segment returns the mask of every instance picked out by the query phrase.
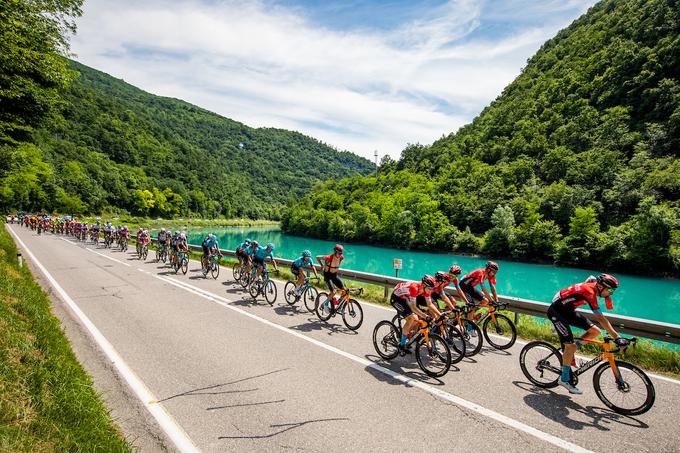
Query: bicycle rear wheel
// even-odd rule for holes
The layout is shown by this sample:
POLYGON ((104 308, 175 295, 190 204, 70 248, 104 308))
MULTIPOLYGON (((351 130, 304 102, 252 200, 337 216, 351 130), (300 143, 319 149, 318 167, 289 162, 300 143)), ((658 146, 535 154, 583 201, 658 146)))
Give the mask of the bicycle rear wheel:
POLYGON ((450 349, 446 343, 439 335, 430 333, 428 342, 426 342, 424 336, 419 340, 415 350, 416 359, 420 367, 428 376, 438 378, 443 376, 449 371, 451 363, 451 354, 450 349))
POLYGON ((303 297, 305 308, 311 313, 315 313, 316 309, 317 299, 318 301, 319 294, 317 289, 311 286, 309 286, 303 293, 303 297))
POLYGON ((271 280, 267 280, 263 288, 265 300, 272 306, 275 302, 277 297, 277 288, 275 283, 271 280))
POLYGON ((144 247, 142 251, 142 260, 146 260, 147 256, 148 256, 148 248, 146 247, 144 247))
POLYGON ((242 274, 242 269, 241 265, 237 262, 232 267, 232 271, 233 277, 236 282, 239 282, 241 278, 242 274))
POLYGON ((241 277, 240 281, 239 282, 243 288, 247 288, 250 283, 252 278, 252 273, 250 272, 244 272, 241 277))
POLYGON ((211 274, 213 278, 213 279, 217 279, 219 275, 220 270, 220 266, 219 263, 215 262, 214 262, 211 269, 211 274))
POLYGON ((445 339, 451 351, 451 363, 455 364, 461 361, 466 355, 466 342, 461 333, 455 328, 451 328, 445 327, 446 331, 446 335, 445 339))
MULTIPOLYGON (((482 333, 478 326, 472 321, 465 319, 461 319, 461 323, 462 329, 459 329, 458 323, 455 323, 449 327, 449 330, 455 330, 460 336, 465 343, 465 357, 471 357, 479 353, 482 347, 482 333)), ((454 336, 456 335, 449 332, 449 334, 454 336)))
POLYGON ((260 292, 262 283, 259 279, 250 284, 249 291, 250 296, 254 299, 256 299, 260 292))
POLYGON ((322 292, 317 295, 315 312, 321 321, 326 321, 331 318, 332 312, 330 306, 332 303, 328 298, 328 293, 322 292))
POLYGON ((618 373, 614 372, 609 362, 605 362, 596 369, 593 376, 593 383, 596 394, 605 405, 617 413, 630 416, 643 414, 653 407, 655 399, 655 390, 653 384, 644 371, 629 363, 616 360, 615 363, 618 373))
POLYGON ((287 281, 284 287, 284 298, 289 305, 295 305, 295 304, 299 298, 295 292, 296 288, 295 282, 291 281, 287 281))
POLYGON ((556 348, 548 343, 540 341, 531 342, 524 346, 519 356, 520 366, 524 374, 533 384, 543 388, 552 388, 557 386, 561 374, 562 360, 562 355, 556 348))
POLYGON ((383 320, 376 325, 373 332, 373 342, 375 350, 383 359, 390 360, 395 358, 399 353, 399 347, 400 335, 397 331, 396 327, 389 321, 383 320))
POLYGON ((342 317, 344 323, 346 327, 350 330, 355 331, 362 325, 363 321, 363 311, 361 306, 355 299, 350 299, 346 305, 343 310, 342 317))
POLYGON ((483 324, 483 329, 484 337, 489 344, 496 349, 503 350, 507 349, 513 346, 516 340, 517 336, 516 328, 513 322, 505 315, 494 313, 495 321, 489 315, 485 320, 483 324))

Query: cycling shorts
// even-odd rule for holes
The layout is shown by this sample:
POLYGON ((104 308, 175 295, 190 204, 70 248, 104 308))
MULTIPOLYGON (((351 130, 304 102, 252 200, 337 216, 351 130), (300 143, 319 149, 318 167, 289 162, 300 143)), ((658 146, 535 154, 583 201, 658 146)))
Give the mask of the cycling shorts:
POLYGON ((482 292, 476 288, 462 281, 460 284, 461 289, 465 295, 469 305, 472 305, 480 302, 485 298, 482 292))
POLYGON ((292 274, 296 277, 299 277, 301 272, 303 272, 301 268, 292 264, 291 266, 291 270, 292 274))
POLYGON ((266 266, 264 259, 259 259, 255 257, 253 257, 253 262, 256 268, 258 268, 259 267, 264 269, 266 266))
POLYGON ((573 326, 585 330, 587 330, 594 326, 592 322, 582 314, 571 310, 561 310, 552 304, 548 310, 547 314, 548 318, 553 324, 558 335, 561 343, 574 343, 574 337, 570 326, 573 326))
POLYGON ((344 285, 337 275, 337 273, 325 272, 323 274, 326 283, 330 291, 333 292, 336 288, 340 289, 344 289, 344 285))
POLYGON ((416 307, 420 310, 424 312, 427 312, 430 308, 425 297, 422 295, 418 295, 416 298, 416 307))
POLYGON ((205 257, 209 256, 210 252, 210 248, 202 244, 201 246, 202 248, 203 253, 203 257, 205 257))
POLYGON ((390 301, 391 305, 395 308, 397 312, 401 317, 405 318, 409 316, 413 313, 409 306, 406 298, 402 298, 392 294, 390 301))

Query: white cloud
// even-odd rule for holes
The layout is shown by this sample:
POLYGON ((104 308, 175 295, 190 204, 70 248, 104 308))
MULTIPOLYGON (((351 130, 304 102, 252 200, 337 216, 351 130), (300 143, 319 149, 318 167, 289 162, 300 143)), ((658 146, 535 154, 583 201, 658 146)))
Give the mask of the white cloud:
MULTIPOLYGON (((279 127, 298 130, 335 146, 372 158, 374 148, 397 157, 407 143, 429 143, 468 122, 516 76, 527 58, 564 23, 529 27, 513 35, 500 37, 469 38, 484 20, 484 2, 469 0, 452 1, 395 30, 381 32, 368 30, 338 31, 316 25, 296 11, 258 2, 228 1, 206 3, 195 0, 162 1, 100 0, 87 2, 71 47, 79 61, 111 74, 155 94, 180 98, 254 127, 279 127)), ((589 2, 582 0, 575 7, 583 9, 589 2)), ((553 9, 565 7, 559 1, 553 9)), ((513 0, 522 4, 527 0, 513 0)))

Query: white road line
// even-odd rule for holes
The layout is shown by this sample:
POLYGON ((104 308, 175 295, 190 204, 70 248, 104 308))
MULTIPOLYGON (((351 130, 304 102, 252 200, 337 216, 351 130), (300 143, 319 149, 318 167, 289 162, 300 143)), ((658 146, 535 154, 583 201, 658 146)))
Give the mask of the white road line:
POLYGON ((160 404, 149 403, 157 399, 118 354, 110 343, 51 275, 12 229, 8 226, 8 229, 19 243, 21 247, 29 256, 45 276, 81 322, 88 330, 98 345, 111 361, 118 371, 135 393, 145 407, 153 416, 178 449, 182 452, 196 452, 200 451, 193 443, 188 436, 167 411, 160 404))
POLYGON ((519 431, 524 432, 544 441, 569 451, 583 453, 591 451, 584 448, 539 430, 535 428, 455 395, 445 392, 430 385, 383 367, 364 358, 359 357, 327 344, 294 331, 236 307, 230 304, 230 300, 185 282, 153 274, 151 276, 204 298, 224 307, 286 333, 325 349, 367 367, 389 376, 411 387, 415 387, 450 402, 497 421, 519 431))

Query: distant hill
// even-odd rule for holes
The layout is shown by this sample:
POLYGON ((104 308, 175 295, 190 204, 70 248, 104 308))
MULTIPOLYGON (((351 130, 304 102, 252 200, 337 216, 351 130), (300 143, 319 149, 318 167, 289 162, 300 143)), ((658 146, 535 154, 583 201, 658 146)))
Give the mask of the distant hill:
POLYGON ((296 132, 270 128, 255 129, 182 101, 153 95, 87 66, 71 61, 69 66, 80 74, 69 87, 60 93, 65 104, 60 118, 38 132, 36 141, 52 178, 44 194, 27 200, 24 209, 48 208, 84 212, 96 212, 111 207, 125 209, 138 214, 168 216, 185 215, 190 212, 205 216, 247 217, 276 219, 287 200, 300 196, 311 189, 314 183, 332 178, 366 174, 375 168, 370 161, 348 152, 341 152, 317 140, 296 132))
POLYGON ((404 149, 398 162, 383 159, 379 179, 364 176, 326 184, 284 213, 283 226, 288 231, 338 239, 381 242, 406 247, 466 251, 525 260, 555 261, 564 264, 628 270, 637 273, 678 272, 680 259, 680 0, 603 0, 543 45, 515 80, 472 123, 428 146, 412 145, 404 149))

